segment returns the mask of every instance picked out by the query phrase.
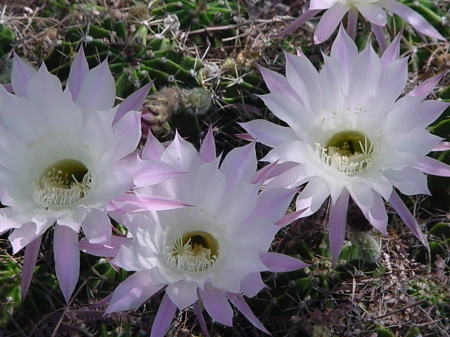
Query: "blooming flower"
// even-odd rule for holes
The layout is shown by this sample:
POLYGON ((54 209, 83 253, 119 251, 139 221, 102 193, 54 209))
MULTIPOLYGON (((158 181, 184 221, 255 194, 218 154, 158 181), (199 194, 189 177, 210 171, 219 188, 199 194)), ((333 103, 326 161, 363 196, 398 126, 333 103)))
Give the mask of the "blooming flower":
MULTIPOLYGON (((178 136, 166 149, 154 144, 151 137, 144 148, 143 158, 160 157, 186 173, 150 188, 136 189, 136 195, 157 194, 182 201, 191 206, 177 209, 159 211, 153 214, 139 213, 123 217, 124 224, 129 228, 133 238, 133 243, 122 245, 111 263, 124 269, 136 272, 117 287, 113 294, 107 313, 136 308, 156 293, 165 289, 165 294, 155 319, 151 336, 163 336, 170 323, 177 308, 181 310, 193 304, 203 329, 207 333, 198 302, 202 301, 205 309, 216 321, 231 326, 233 313, 230 302, 236 307, 257 327, 263 331, 268 332, 246 304, 242 295, 252 297, 265 287, 260 275, 261 271, 287 271, 307 266, 302 262, 294 258, 268 251, 274 236, 286 221, 285 212, 295 192, 288 189, 282 188, 259 192, 266 170, 256 173, 257 161, 253 144, 232 150, 224 159, 219 169, 220 158, 216 157, 212 132, 208 132, 199 154, 193 146, 178 136)), ((82 244, 82 248, 88 251, 96 245, 82 244)), ((101 254, 101 249, 96 251, 96 255, 101 254)))
MULTIPOLYGON (((0 185, 4 187, 0 202, 8 207, 2 209, 0 215, 0 233, 13 229, 9 237, 15 253, 27 246, 22 281, 22 297, 26 294, 39 250, 42 234, 56 222, 54 233, 54 251, 56 274, 66 301, 70 297, 78 280, 79 266, 78 234, 81 229, 91 243, 108 243, 111 236, 111 223, 105 209, 110 201, 121 196, 136 184, 131 176, 140 164, 129 155, 135 150, 140 139, 140 108, 149 88, 145 87, 133 94, 120 105, 113 108, 115 97, 115 83, 106 61, 90 70, 83 52, 79 52, 73 63, 65 90, 58 79, 49 73, 44 65, 37 71, 15 56, 12 74, 12 86, 15 94, 9 93, 0 86, 0 185)), ((144 184, 148 183, 147 178, 139 176, 144 184)), ((162 174, 166 173, 164 164, 161 168, 162 174)))
POLYGON ((256 120, 243 124, 244 129, 255 139, 273 148, 264 159, 270 163, 290 164, 291 168, 269 182, 268 187, 295 187, 306 184, 297 199, 296 204, 298 209, 309 208, 301 216, 313 214, 330 195, 331 199, 329 226, 330 246, 335 264, 343 245, 348 202, 350 195, 373 226, 386 234, 387 216, 383 199, 388 201, 424 245, 426 240, 414 219, 400 199, 394 188, 408 195, 429 193, 425 173, 446 176, 450 175, 450 167, 425 155, 442 141, 427 131, 426 127, 439 116, 448 104, 438 101, 424 100, 442 76, 431 78, 400 99, 407 81, 407 58, 398 59, 399 49, 399 36, 379 58, 370 46, 359 53, 355 44, 342 29, 332 47, 330 56, 325 58, 324 67, 318 72, 306 57, 286 54, 286 77, 266 69, 260 69, 271 92, 261 98, 276 116, 289 126, 281 126, 262 120, 256 120))
POLYGON ((419 14, 407 6, 396 0, 311 0, 310 6, 308 10, 283 31, 280 35, 288 34, 302 25, 323 10, 326 10, 315 29, 314 38, 315 43, 321 43, 328 39, 335 30, 347 12, 348 14, 348 33, 354 40, 356 33, 356 26, 359 13, 369 22, 380 46, 384 51, 386 44, 382 27, 386 26, 387 22, 387 15, 384 9, 388 10, 396 14, 415 28, 420 33, 441 40, 446 39, 419 14))

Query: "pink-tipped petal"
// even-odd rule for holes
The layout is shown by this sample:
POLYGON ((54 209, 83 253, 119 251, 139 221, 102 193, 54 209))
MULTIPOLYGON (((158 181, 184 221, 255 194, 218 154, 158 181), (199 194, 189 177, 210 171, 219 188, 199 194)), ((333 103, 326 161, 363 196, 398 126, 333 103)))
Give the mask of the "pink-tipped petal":
POLYGON ((286 28, 281 32, 273 36, 276 37, 281 37, 285 36, 289 34, 300 27, 301 26, 307 21, 309 20, 319 13, 322 10, 318 9, 320 10, 308 10, 295 20, 286 28))
MULTIPOLYGON (((385 66, 385 71, 381 72, 381 76, 378 83, 378 87, 376 93, 376 97, 384 97, 384 101, 388 104, 392 104, 402 93, 407 82, 408 75, 407 68, 407 64, 408 60, 405 58, 402 59, 394 60, 385 66)), ((380 105, 380 109, 382 109, 383 105, 380 105)))
POLYGON ((13 254, 15 254, 33 241, 42 233, 36 233, 36 226, 33 222, 23 224, 21 227, 15 229, 9 236, 9 240, 13 248, 13 254))
POLYGON ((407 6, 398 1, 384 0, 379 0, 379 5, 388 10, 398 15, 412 26, 419 32, 425 35, 441 40, 445 41, 445 38, 429 23, 419 14, 407 6))
POLYGON ((202 310, 200 307, 199 302, 200 301, 198 301, 193 304, 193 308, 197 318, 200 326, 205 337, 210 337, 210 335, 206 325, 206 322, 203 315, 202 310))
POLYGON ((118 137, 118 143, 116 149, 115 156, 115 160, 119 160, 129 154, 136 150, 137 147, 141 138, 141 120, 140 115, 142 114, 138 111, 130 111, 113 125, 113 131, 118 137))
POLYGON ((251 182, 254 175, 257 164, 256 154, 255 149, 255 143, 251 143, 242 147, 235 148, 229 152, 222 162, 220 171, 224 174, 227 179, 227 184, 233 186, 236 184, 244 182, 251 182))
POLYGON ((294 101, 299 101, 303 104, 304 103, 298 95, 290 85, 285 76, 282 75, 276 72, 260 66, 258 67, 263 77, 265 82, 270 91, 269 92, 282 94, 287 96, 294 101))
POLYGON ((233 310, 230 305, 224 292, 220 290, 213 287, 210 283, 206 283, 203 290, 199 289, 198 291, 206 310, 211 317, 220 323, 228 326, 232 326, 233 314, 233 310))
POLYGON ((203 163, 208 163, 216 159, 217 155, 216 154, 216 150, 213 132, 212 126, 210 126, 206 135, 202 143, 199 153, 201 159, 203 163))
POLYGON ((442 73, 426 80, 413 89, 409 94, 408 92, 408 96, 418 96, 427 97, 432 91, 445 74, 445 72, 442 73))
POLYGON ((115 257, 117 254, 121 245, 129 246, 133 243, 133 239, 125 237, 117 236, 111 236, 111 242, 107 245, 97 244, 93 244, 89 242, 86 238, 82 239, 79 243, 79 249, 83 252, 92 255, 100 257, 115 257))
POLYGON ((164 162, 151 160, 147 160, 143 161, 138 159, 136 162, 132 161, 125 163, 119 166, 133 177, 134 184, 138 187, 143 187, 153 185, 164 181, 183 173, 180 169, 177 168, 170 164, 164 162))
POLYGON ((133 274, 124 281, 118 285, 114 292, 109 306, 105 313, 106 314, 113 312, 134 309, 140 306, 161 289, 162 285, 154 285, 150 274, 146 271, 141 271, 133 274))
POLYGON ((244 279, 241 282, 240 289, 242 293, 246 296, 250 298, 255 296, 263 289, 268 287, 262 280, 260 272, 253 272, 255 273, 250 273, 246 275, 244 279))
POLYGON ((141 111, 144 102, 151 87, 153 83, 152 81, 129 96, 120 104, 113 121, 113 125, 121 119, 125 115, 130 111, 141 111))
POLYGON ((341 3, 335 3, 332 7, 325 12, 319 22, 314 33, 314 42, 317 44, 321 43, 328 39, 335 30, 342 19, 346 13, 350 10, 351 6, 341 3))
POLYGON ((151 131, 150 131, 147 136, 147 140, 145 145, 141 152, 141 159, 144 160, 160 160, 161 156, 164 151, 164 147, 156 138, 151 131))
POLYGON ((431 150, 433 151, 445 151, 450 150, 450 142, 442 142, 436 146, 431 150))
POLYGON ((387 15, 385 11, 378 5, 377 4, 365 3, 358 3, 354 5, 356 6, 356 7, 365 18, 372 23, 378 26, 385 26, 387 22, 387 15))
POLYGON ((335 202, 330 208, 329 223, 329 240, 333 266, 336 266, 338 258, 343 246, 345 238, 346 226, 346 219, 349 200, 349 194, 345 188, 341 194, 335 202))
POLYGON ((291 142, 296 140, 299 138, 296 134, 291 128, 283 126, 277 125, 273 123, 260 119, 256 119, 249 122, 240 124, 254 139, 266 145, 274 147, 282 144, 286 142, 291 142))
MULTIPOLYGON (((404 194, 409 195, 422 194, 429 195, 430 193, 427 186, 427 177, 422 173, 423 169, 419 169, 411 167, 406 167, 400 170, 385 170, 384 175, 391 181, 391 185, 392 184, 404 194)), ((388 198, 391 196, 389 194, 388 198)))
POLYGON ((127 204, 138 206, 138 208, 134 210, 135 212, 140 211, 158 211, 162 210, 173 209, 192 206, 185 203, 175 200, 163 197, 148 195, 137 196, 133 195, 126 195, 111 202, 109 206, 109 210, 119 210, 127 204))
POLYGON ((330 195, 330 189, 328 185, 322 178, 318 177, 312 177, 309 182, 299 195, 296 201, 296 210, 305 210, 301 217, 305 217, 314 213, 322 206, 325 201, 330 195))
POLYGON ((334 42, 331 48, 331 52, 330 56, 338 61, 343 70, 343 75, 351 73, 355 59, 358 55, 358 50, 356 45, 352 39, 348 35, 345 31, 341 25, 338 32, 338 33, 334 42))
POLYGON ((73 101, 76 101, 84 81, 86 75, 89 71, 89 66, 87 61, 85 57, 84 50, 81 44, 80 47, 75 57, 69 72, 69 76, 67 82, 67 87, 71 94, 73 101))
POLYGON ((426 157, 419 158, 418 161, 421 166, 421 170, 425 173, 435 175, 437 176, 450 177, 450 165, 446 164, 435 159, 430 157, 426 157))
POLYGON ((27 246, 25 249, 24 259, 22 272, 21 283, 21 296, 22 302, 26 295, 30 285, 32 277, 35 267, 38 256, 39 251, 42 238, 42 236, 40 236, 29 244, 27 246))
POLYGON ((297 190, 293 190, 281 188, 275 188, 264 190, 259 196, 257 204, 252 214, 259 217, 265 218, 274 223, 281 219, 286 213, 287 209, 295 194, 297 190))
MULTIPOLYGON (((287 53, 285 53, 286 63, 286 77, 290 85, 299 95, 301 99, 300 103, 306 107, 310 111, 320 111, 323 107, 323 95, 321 85, 320 87, 318 72, 311 62, 305 57, 301 57, 287 53)), ((301 113, 305 115, 305 112, 301 113)))
POLYGON ((93 208, 85 217, 82 223, 82 228, 85 235, 89 242, 93 244, 110 244, 112 229, 111 221, 106 213, 98 209, 93 208))
POLYGON ((407 226, 408 226, 415 236, 420 240, 422 244, 426 247, 428 246, 427 240, 420 228, 415 218, 408 209, 399 196, 394 190, 391 196, 389 202, 396 212, 407 226))
POLYGON ((357 8, 356 7, 352 7, 349 11, 348 13, 347 24, 347 32, 350 38, 354 40, 356 38, 357 22, 359 13, 357 8))
POLYGON ((286 272, 296 270, 307 267, 309 265, 296 258, 289 256, 273 252, 268 252, 260 255, 261 261, 268 269, 269 271, 274 272, 286 272))
POLYGON ((305 209, 300 209, 302 210, 297 210, 297 211, 286 214, 283 218, 276 223, 276 225, 282 227, 286 226, 290 224, 294 221, 302 217, 304 212, 305 212, 305 209))
POLYGON ((174 317, 177 308, 175 304, 172 302, 167 294, 165 294, 160 305, 157 313, 154 320, 151 332, 150 337, 164 337, 166 332, 170 325, 174 317))
POLYGON ((376 25, 371 23, 371 28, 374 35, 378 44, 380 50, 383 54, 386 50, 388 45, 387 42, 386 37, 384 32, 383 27, 376 25))
POLYGON ((257 328, 266 333, 270 335, 269 331, 268 331, 260 321, 255 315, 250 308, 241 294, 231 293, 227 293, 228 297, 230 301, 247 319, 251 323, 257 328))
MULTIPOLYGON (((400 54, 400 42, 402 35, 400 31, 394 39, 385 50, 382 55, 381 58, 381 63, 383 67, 385 67, 392 62, 398 59, 400 54)), ((384 37, 384 32, 383 35, 384 37)))
POLYGON ((53 245, 56 275, 62 292, 67 303, 68 303, 77 283, 79 276, 80 263, 78 243, 78 233, 65 226, 56 225, 54 231, 54 240, 53 245))
POLYGON ((99 65, 89 71, 86 75, 76 101, 77 105, 81 108, 83 112, 92 113, 92 111, 101 111, 110 109, 113 106, 115 98, 115 92, 116 92, 114 79, 109 69, 107 59, 99 65))
POLYGON ((14 55, 13 66, 11 74, 11 83, 14 90, 15 95, 19 96, 23 96, 23 97, 27 95, 27 87, 28 83, 32 77, 36 74, 36 70, 27 64, 20 58, 15 54, 14 55))

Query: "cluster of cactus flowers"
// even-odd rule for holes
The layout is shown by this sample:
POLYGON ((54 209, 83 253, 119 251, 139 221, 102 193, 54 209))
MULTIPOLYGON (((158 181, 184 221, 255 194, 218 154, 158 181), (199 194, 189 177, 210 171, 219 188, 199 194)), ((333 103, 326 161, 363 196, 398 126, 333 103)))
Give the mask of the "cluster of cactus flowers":
POLYGON ((162 143, 151 133, 159 115, 152 102, 162 97, 169 101, 174 96, 177 103, 165 106, 173 113, 191 109, 193 113, 202 113, 210 107, 210 96, 202 90, 191 91, 170 87, 148 96, 151 84, 146 85, 115 106, 116 84, 106 61, 90 70, 82 46, 73 62, 65 86, 42 65, 37 71, 15 56, 10 86, 0 87, 0 201, 5 207, 0 210, 0 233, 8 232, 14 254, 25 249, 21 288, 23 298, 29 288, 44 233, 54 231, 53 250, 56 276, 65 300, 69 303, 78 282, 80 271, 80 252, 110 259, 112 265, 133 273, 102 302, 109 303, 105 313, 134 309, 164 292, 149 336, 164 336, 177 311, 192 306, 204 334, 210 336, 202 311, 223 325, 233 326, 233 306, 261 331, 270 334, 245 301, 267 287, 261 276, 262 272, 287 272, 307 267, 306 263, 296 258, 270 251, 277 232, 294 221, 315 214, 328 199, 330 204, 328 227, 332 263, 335 267, 344 244, 349 203, 356 204, 368 222, 383 235, 387 233, 388 218, 385 203, 389 204, 423 245, 427 247, 427 239, 399 195, 428 194, 426 174, 450 177, 450 166, 428 156, 429 152, 450 150, 449 144, 426 130, 449 105, 441 101, 426 99, 445 74, 434 76, 405 94, 408 58, 400 58, 400 34, 388 45, 381 37, 386 21, 385 8, 403 17, 421 33, 439 39, 445 39, 418 14, 394 1, 312 1, 310 9, 282 34, 286 34, 321 10, 330 8, 318 25, 315 40, 320 43, 329 36, 348 11, 348 33, 341 27, 320 71, 300 51, 295 55, 286 53, 286 76, 261 67, 261 72, 270 93, 259 97, 284 126, 260 118, 240 125, 247 133, 240 136, 251 143, 233 149, 225 155, 217 154, 212 127, 208 130, 199 149, 178 135, 168 143, 162 143), (370 44, 360 52, 354 40, 358 10, 370 23, 382 53, 378 56, 370 44), (273 148, 261 161, 268 164, 259 169, 255 147, 258 142, 273 148), (126 228, 128 235, 113 235, 116 223, 126 228), (202 102, 194 105, 190 99, 202 102))

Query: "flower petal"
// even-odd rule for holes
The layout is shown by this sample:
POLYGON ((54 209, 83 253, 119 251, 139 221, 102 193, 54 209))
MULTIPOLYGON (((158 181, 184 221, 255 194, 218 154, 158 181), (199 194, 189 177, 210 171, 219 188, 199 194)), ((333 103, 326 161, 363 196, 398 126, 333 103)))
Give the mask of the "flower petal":
POLYGON ((198 288, 196 283, 183 280, 178 282, 169 284, 166 289, 166 293, 169 297, 171 302, 174 303, 179 310, 182 310, 196 302, 198 299, 198 295, 197 290, 198 288))
POLYGON ((177 308, 175 304, 172 302, 167 294, 165 294, 162 300, 157 313, 154 320, 151 332, 150 337, 164 337, 166 332, 170 325, 174 317, 177 308))
POLYGON ((20 58, 15 54, 14 55, 13 65, 11 75, 11 82, 15 95, 25 97, 27 94, 27 86, 31 78, 36 74, 36 70, 27 64, 20 58))
POLYGON ((236 184, 246 182, 250 183, 252 180, 256 170, 257 164, 256 154, 255 149, 255 143, 253 142, 249 144, 241 147, 235 148, 230 151, 224 159, 221 165, 220 170, 226 177, 226 182, 230 188, 236 184))
POLYGON ((286 213, 288 207, 294 196, 296 192, 295 190, 286 189, 282 188, 275 188, 271 189, 267 189, 260 193, 256 206, 252 214, 254 216, 261 217, 269 220, 270 222, 275 223, 283 217, 286 213))
POLYGON ((154 285, 151 277, 147 271, 141 271, 133 274, 124 281, 118 285, 116 289, 114 290, 110 304, 105 312, 107 314, 112 312, 128 310, 137 308, 145 302, 161 289, 162 289, 162 285, 154 285))
POLYGON ((345 238, 346 226, 346 219, 349 200, 349 195, 346 189, 344 189, 338 199, 330 206, 329 225, 329 238, 331 254, 332 258, 333 266, 336 266, 338 258, 343 246, 345 238))
POLYGON ((130 111, 141 111, 144 102, 151 87, 153 83, 152 81, 129 96, 120 104, 118 108, 115 116, 113 120, 113 125, 119 121, 124 116, 130 111))
POLYGON ((136 150, 137 146, 139 143, 141 136, 141 130, 140 111, 131 111, 127 113, 119 120, 113 126, 113 131, 116 135, 116 141, 115 161, 119 160, 136 150))
POLYGON ((293 102, 300 101, 303 105, 304 103, 291 86, 289 82, 286 77, 274 71, 267 69, 263 67, 259 66, 259 69, 262 75, 267 86, 272 93, 277 93, 285 95, 290 98, 293 102))
POLYGON ((121 245, 130 246, 134 241, 130 238, 118 236, 112 236, 110 244, 107 245, 95 244, 90 243, 86 238, 82 239, 79 243, 79 247, 81 251, 95 256, 102 257, 115 257, 117 254, 121 245))
POLYGON ((196 302, 195 302, 193 306, 195 314, 196 314, 199 324, 205 337, 210 337, 203 314, 198 301, 196 302))
POLYGON ((228 293, 227 295, 230 301, 255 327, 266 333, 270 335, 268 331, 259 320, 252 311, 248 305, 245 301, 242 295, 234 293, 228 293))
POLYGON ((418 159, 419 163, 421 166, 421 170, 425 173, 435 175, 437 176, 450 177, 450 165, 444 163, 437 160, 433 158, 424 156, 424 157, 418 159))
POLYGON ((301 192, 297 198, 296 203, 296 210, 300 210, 305 209, 304 214, 303 212, 302 217, 305 217, 314 213, 322 206, 324 202, 330 195, 330 190, 327 184, 322 178, 318 177, 312 177, 306 186, 301 192))
POLYGON ((318 77, 318 72, 311 62, 305 56, 298 56, 287 53, 285 53, 286 63, 286 76, 290 85, 301 99, 302 104, 310 111, 314 112, 323 110, 323 96, 318 77))
POLYGON ((445 41, 445 38, 429 23, 419 14, 407 6, 398 1, 384 0, 379 0, 378 4, 386 9, 391 11, 399 16, 407 22, 412 26, 419 32, 425 35, 441 40, 445 41))
POLYGON ((163 153, 165 149, 163 145, 159 142, 153 134, 152 132, 149 132, 147 138, 146 143, 142 150, 140 155, 141 159, 146 160, 160 160, 163 153))
POLYGON ((358 50, 356 45, 352 39, 348 35, 341 26, 339 30, 335 40, 331 48, 330 56, 338 61, 343 70, 343 74, 349 74, 352 68, 354 60, 358 54, 358 50))
POLYGON ((308 10, 299 17, 281 32, 273 36, 276 37, 282 37, 289 34, 304 24, 304 23, 312 18, 320 12, 322 10, 310 10, 312 9, 308 10))
POLYGON ((202 289, 198 289, 201 298, 206 310, 211 317, 218 322, 227 326, 232 326, 233 315, 233 311, 226 297, 224 292, 213 287, 212 287, 210 283, 205 283, 203 291, 202 289))
POLYGON ((254 273, 250 273, 245 276, 241 283, 240 291, 248 297, 253 297, 263 289, 268 288, 266 284, 262 281, 261 275, 258 271, 254 273))
POLYGON ((424 194, 429 195, 430 193, 427 186, 427 179, 425 175, 419 170, 415 168, 410 167, 406 167, 400 170, 385 170, 384 174, 391 182, 395 187, 399 189, 402 193, 407 195, 424 194))
POLYGON ((382 54, 381 59, 382 66, 385 67, 392 62, 398 59, 400 54, 400 43, 402 35, 403 34, 399 33, 397 35, 391 43, 382 54))
POLYGON ((199 153, 200 157, 204 164, 212 161, 216 159, 216 150, 212 126, 210 126, 206 135, 202 143, 199 153))
POLYGON ((446 73, 444 71, 443 73, 427 79, 423 82, 421 83, 410 92, 409 91, 408 96, 420 96, 425 98, 429 95, 438 83, 443 77, 446 73))
POLYGON ((77 283, 79 277, 80 263, 80 255, 78 245, 78 233, 65 226, 56 225, 54 231, 54 238, 53 247, 55 263, 55 269, 57 278, 66 301, 68 303, 77 283))
POLYGON ((319 22, 314 33, 314 41, 316 44, 321 43, 328 39, 335 30, 338 25, 341 21, 345 14, 349 11, 351 7, 345 4, 341 3, 335 3, 332 7, 325 12, 319 22))
POLYGON ((42 236, 40 236, 26 246, 25 251, 23 265, 21 281, 21 296, 22 302, 26 295, 30 285, 32 277, 34 271, 40 248, 42 236))
POLYGON ((109 244, 111 239, 112 227, 111 222, 109 218, 106 213, 98 209, 93 208, 86 215, 81 225, 84 233, 89 242, 93 244, 109 244))
POLYGON ((136 245, 127 246, 121 245, 117 254, 115 258, 110 263, 128 271, 139 271, 150 270, 156 265, 155 260, 155 254, 147 247, 140 246, 136 245))
POLYGON ((278 125, 265 120, 257 119, 244 123, 240 124, 255 140, 266 145, 273 147, 280 145, 286 142, 292 142, 299 139, 298 137, 292 129, 293 128, 278 125))
POLYGON ((420 228, 415 218, 411 213, 395 191, 393 191, 391 196, 389 202, 396 212, 413 233, 421 242, 426 248, 428 245, 427 240, 420 228))
POLYGON ((376 25, 381 26, 385 26, 387 22, 387 17, 386 13, 379 5, 370 3, 356 3, 355 5, 360 12, 367 20, 376 25))
POLYGON ((86 75, 89 71, 89 66, 85 56, 84 51, 82 44, 81 44, 72 64, 67 81, 67 85, 66 89, 70 91, 72 98, 74 102, 77 100, 78 96, 83 84, 86 75))
POLYGON ((90 113, 94 111, 101 111, 110 109, 113 106, 115 98, 115 84, 114 79, 109 69, 107 59, 99 65, 89 71, 84 78, 83 84, 79 92, 76 102, 83 112, 90 113))
POLYGON ((274 272, 286 272, 295 270, 307 267, 309 265, 296 258, 289 256, 273 252, 268 252, 260 255, 262 263, 267 267, 269 271, 274 272))
POLYGON ((300 138, 305 139, 306 135, 305 131, 312 128, 315 121, 315 118, 310 111, 301 104, 293 101, 283 95, 273 93, 261 96, 261 98, 269 109, 279 118, 288 124, 300 138))

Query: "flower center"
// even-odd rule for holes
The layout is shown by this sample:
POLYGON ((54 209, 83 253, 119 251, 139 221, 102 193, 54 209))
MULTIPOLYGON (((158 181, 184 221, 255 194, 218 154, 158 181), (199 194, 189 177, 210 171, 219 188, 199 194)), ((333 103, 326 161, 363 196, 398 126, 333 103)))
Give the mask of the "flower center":
POLYGON ((172 246, 166 246, 164 250, 164 256, 168 264, 173 268, 177 269, 182 272, 202 272, 207 270, 215 264, 219 253, 219 246, 217 241, 210 233, 202 231, 192 231, 185 234, 176 239, 172 246))
POLYGON ((38 181, 34 191, 34 199, 36 203, 44 207, 59 206, 69 206, 75 204, 86 196, 89 192, 91 186, 92 178, 91 172, 88 169, 82 162, 72 159, 63 159, 54 163, 45 169, 38 181))
POLYGON ((316 143, 316 150, 318 153, 322 162, 348 175, 352 175, 362 171, 370 166, 374 151, 372 142, 361 132, 352 130, 348 130, 337 133, 329 139, 324 147, 320 143, 316 143))

